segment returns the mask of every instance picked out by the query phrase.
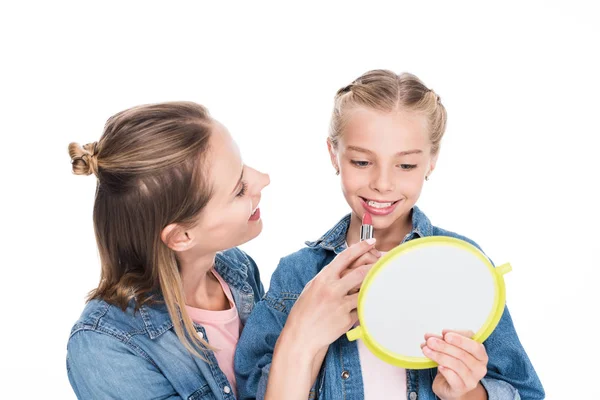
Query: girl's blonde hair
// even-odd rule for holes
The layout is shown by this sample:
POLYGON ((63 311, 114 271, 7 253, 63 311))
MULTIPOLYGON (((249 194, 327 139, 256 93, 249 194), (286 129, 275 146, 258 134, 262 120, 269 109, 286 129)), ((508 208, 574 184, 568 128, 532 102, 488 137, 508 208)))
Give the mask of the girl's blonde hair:
POLYGON ((338 90, 336 94, 330 126, 329 137, 333 147, 337 149, 339 139, 343 132, 347 111, 357 107, 364 107, 385 112, 391 112, 401 110, 408 110, 422 113, 428 120, 430 131, 430 139, 432 146, 431 153, 434 155, 438 153, 441 140, 445 131, 447 116, 445 108, 442 104, 439 96, 432 90, 428 88, 415 76, 409 73, 397 74, 388 70, 373 70, 365 73, 348 85, 338 90))

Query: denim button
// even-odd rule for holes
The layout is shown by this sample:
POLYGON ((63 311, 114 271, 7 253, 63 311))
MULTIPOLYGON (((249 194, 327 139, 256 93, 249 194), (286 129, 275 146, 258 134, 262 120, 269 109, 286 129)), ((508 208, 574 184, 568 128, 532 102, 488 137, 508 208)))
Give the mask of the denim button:
POLYGON ((345 370, 344 370, 341 375, 342 379, 344 379, 344 380, 348 379, 350 375, 349 371, 345 370))
POLYGON ((417 393, 415 392, 411 392, 409 395, 410 400, 416 400, 417 398, 417 393))
POLYGON ((231 390, 229 386, 225 386, 224 389, 223 389, 226 394, 228 394, 232 391, 231 390))

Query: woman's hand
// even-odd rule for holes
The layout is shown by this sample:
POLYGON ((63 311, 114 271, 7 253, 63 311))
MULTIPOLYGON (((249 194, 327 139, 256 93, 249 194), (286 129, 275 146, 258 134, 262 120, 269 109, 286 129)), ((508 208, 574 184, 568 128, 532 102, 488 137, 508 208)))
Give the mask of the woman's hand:
POLYGON ((328 346, 351 328, 357 320, 357 311, 358 293, 349 293, 353 289, 360 286, 367 273, 372 266, 372 261, 376 258, 369 252, 374 249, 375 238, 368 241, 358 242, 341 253, 314 278, 306 285, 298 299, 292 308, 283 331, 293 331, 295 337, 302 341, 305 349, 315 354, 324 347, 328 346))
MULTIPOLYGON (((341 272, 340 276, 343 277, 349 273, 356 268, 365 265, 373 265, 378 261, 381 256, 381 254, 378 250, 373 247, 372 249, 367 252, 363 254, 357 259, 349 265, 349 267, 341 272)), ((351 294, 359 292, 362 282, 360 284, 350 290, 349 294, 351 294)))
POLYGON ((374 249, 375 238, 354 244, 341 253, 306 285, 292 308, 276 344, 270 369, 265 399, 306 399, 310 389, 315 380, 329 346, 352 327, 357 320, 357 312, 358 292, 351 293, 352 289, 360 286, 372 264, 366 264, 371 258, 362 256, 374 249))

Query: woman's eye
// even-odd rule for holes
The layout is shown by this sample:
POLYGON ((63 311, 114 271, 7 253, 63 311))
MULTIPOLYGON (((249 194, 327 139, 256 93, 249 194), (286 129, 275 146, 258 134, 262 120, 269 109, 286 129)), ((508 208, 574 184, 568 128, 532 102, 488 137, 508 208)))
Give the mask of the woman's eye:
POLYGON ((246 194, 247 188, 248 186, 246 182, 242 182, 242 186, 240 190, 237 194, 236 196, 238 197, 242 197, 246 194))

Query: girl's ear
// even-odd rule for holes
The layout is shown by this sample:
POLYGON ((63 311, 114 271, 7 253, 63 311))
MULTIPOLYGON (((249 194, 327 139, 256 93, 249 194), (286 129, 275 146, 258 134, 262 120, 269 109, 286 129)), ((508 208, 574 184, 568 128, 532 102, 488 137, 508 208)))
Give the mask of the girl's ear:
POLYGON ((428 171, 426 174, 426 179, 430 177, 436 166, 438 158, 439 152, 438 153, 432 156, 430 161, 428 171))
POLYGON ((339 174, 340 170, 339 165, 337 154, 337 150, 334 147, 333 143, 332 143, 330 138, 328 138, 327 141, 327 146, 330 157, 330 158, 332 165, 336 171, 336 174, 339 174))

